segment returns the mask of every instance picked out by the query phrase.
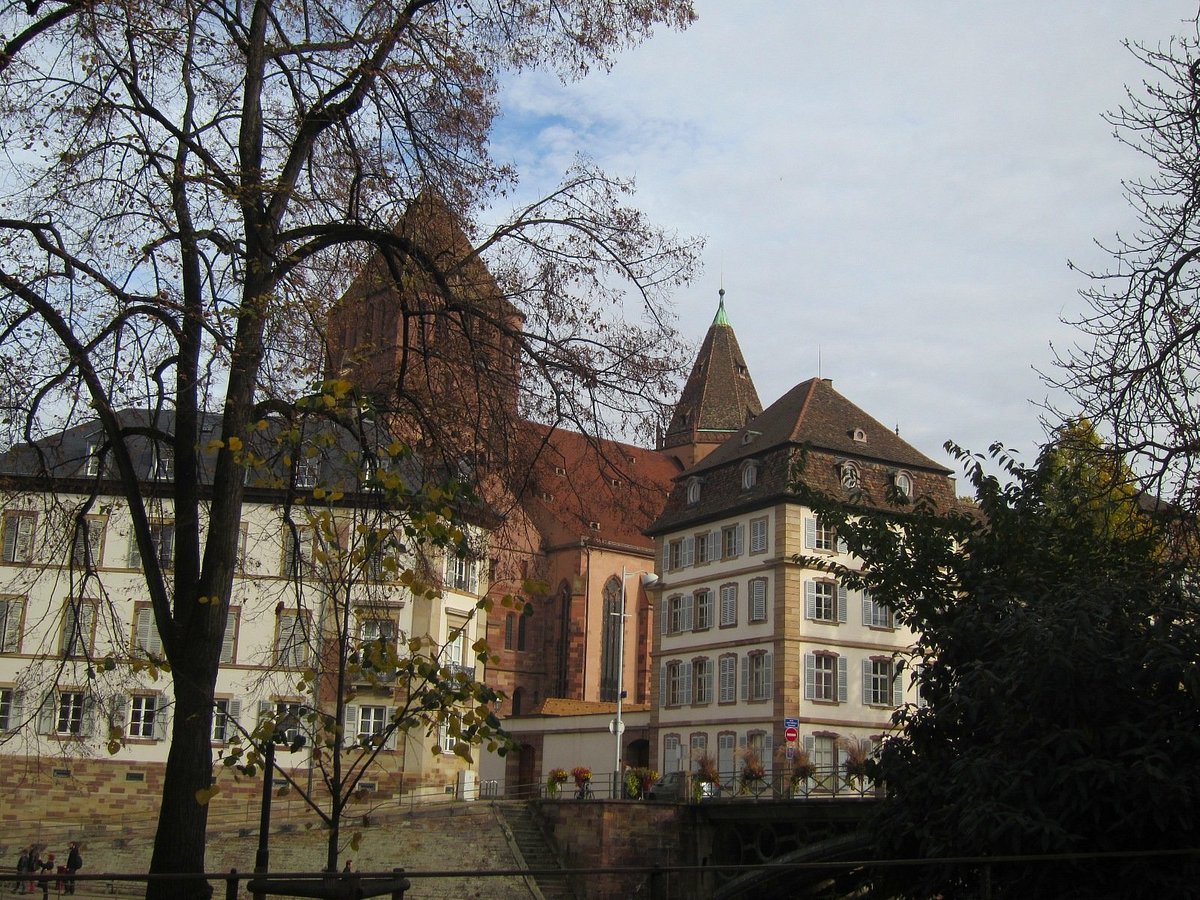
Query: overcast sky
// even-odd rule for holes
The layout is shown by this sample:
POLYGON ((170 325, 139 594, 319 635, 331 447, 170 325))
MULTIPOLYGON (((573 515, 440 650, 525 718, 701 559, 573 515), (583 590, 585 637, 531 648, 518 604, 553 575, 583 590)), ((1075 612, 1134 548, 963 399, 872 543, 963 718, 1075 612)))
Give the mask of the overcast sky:
POLYGON ((1043 436, 1036 404, 1048 395, 1035 370, 1052 367, 1051 345, 1066 346, 1076 335, 1059 320, 1083 309, 1077 293, 1086 281, 1066 261, 1099 268, 1107 259, 1093 244, 1132 226, 1120 182, 1145 170, 1140 157, 1114 140, 1102 116, 1148 74, 1120 44, 1126 38, 1156 44, 1185 31, 1196 0, 1043 0, 967 3, 956 0, 891 2, 787 0, 696 0, 699 21, 684 33, 664 32, 619 59, 615 69, 565 86, 546 74, 526 74, 506 81, 494 155, 517 163, 524 191, 550 190, 577 152, 588 153, 611 173, 636 177, 639 205, 661 225, 707 236, 704 272, 675 298, 682 334, 698 343, 711 322, 723 281, 728 312, 765 407, 801 380, 821 373, 844 395, 938 461, 950 463, 940 447, 948 438, 976 451, 999 439, 1029 457, 1043 436))

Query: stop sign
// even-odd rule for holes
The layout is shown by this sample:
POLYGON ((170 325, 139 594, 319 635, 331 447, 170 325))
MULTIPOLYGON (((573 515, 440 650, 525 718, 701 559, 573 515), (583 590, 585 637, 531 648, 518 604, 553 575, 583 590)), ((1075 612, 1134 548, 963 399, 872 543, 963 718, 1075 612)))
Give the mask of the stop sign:
POLYGON ((798 728, 790 726, 784 729, 785 738, 787 742, 792 743, 796 742, 798 738, 798 728))

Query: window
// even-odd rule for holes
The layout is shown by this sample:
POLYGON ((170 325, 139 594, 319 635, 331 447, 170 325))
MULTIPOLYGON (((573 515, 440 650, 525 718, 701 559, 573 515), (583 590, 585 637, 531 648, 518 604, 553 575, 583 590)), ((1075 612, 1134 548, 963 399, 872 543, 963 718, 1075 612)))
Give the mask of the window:
POLYGON ((840 482, 843 488, 847 490, 857 490, 860 486, 860 478, 858 468, 852 463, 847 462, 840 465, 840 482))
POLYGON ((713 670, 712 661, 707 658, 694 659, 692 665, 693 673, 693 703, 698 704, 711 704, 713 697, 713 670))
POLYGON ((663 599, 664 611, 662 634, 676 634, 686 631, 691 631, 693 627, 693 597, 689 595, 678 595, 663 599))
POLYGON ((815 517, 805 517, 805 548, 829 552, 847 552, 844 542, 838 540, 834 527, 823 522, 815 517))
POLYGON ((240 700, 220 698, 215 700, 211 739, 215 743, 224 744, 237 734, 236 723, 240 716, 240 700))
POLYGON ((32 560, 34 530, 37 517, 31 512, 9 512, 4 514, 3 523, 3 561, 9 563, 26 563, 32 560))
POLYGON ((294 533, 291 525, 285 521, 283 529, 284 550, 282 574, 285 577, 296 577, 311 570, 314 558, 314 533, 312 527, 306 524, 298 524, 294 526, 294 533))
POLYGON ((680 771, 683 769, 683 753, 679 734, 668 734, 664 736, 663 753, 663 774, 680 771))
POLYGON ((271 715, 275 724, 275 734, 281 737, 284 744, 293 745, 300 736, 303 723, 308 710, 302 703, 294 701, 259 701, 259 720, 271 715))
POLYGON ((320 466, 315 457, 297 460, 295 464, 295 487, 299 489, 308 489, 316 486, 319 478, 320 466))
POLYGON ((103 541, 105 522, 104 517, 96 517, 88 516, 81 522, 75 520, 71 562, 74 567, 93 568, 100 565, 102 557, 103 541))
POLYGON ((600 700, 605 701, 615 701, 617 697, 617 683, 619 679, 620 652, 623 648, 624 611, 622 602, 623 586, 622 579, 614 575, 607 580, 603 589, 603 616, 601 630, 601 667, 600 700))
POLYGON ((826 702, 844 702, 847 698, 847 674, 846 659, 827 652, 806 653, 804 658, 805 670, 805 699, 826 702))
POLYGON ((445 566, 445 588, 474 594, 479 592, 478 577, 478 561, 467 557, 447 555, 445 566))
POLYGON ((693 733, 690 737, 690 772, 696 772, 699 768, 699 763, 702 758, 707 755, 708 741, 707 742, 708 735, 704 732, 693 733))
POLYGON ((518 617, 517 631, 518 629, 517 650, 523 652, 526 648, 526 623, 527 619, 525 615, 521 613, 518 617))
POLYGON ((86 698, 84 693, 79 691, 63 691, 58 694, 53 725, 53 733, 62 736, 81 736, 89 732, 85 727, 86 698))
MULTIPOLYGON (((380 740, 379 736, 383 735, 390 725, 390 709, 383 705, 358 705, 348 704, 345 708, 345 727, 346 743, 351 746, 377 746, 380 740)), ((395 732, 391 731, 382 740, 383 749, 390 750, 395 749, 396 743, 395 732)), ((449 752, 453 751, 452 745, 449 752)))
POLYGON ((512 650, 514 645, 514 627, 515 615, 512 613, 508 613, 505 618, 504 650, 512 650))
POLYGON ((895 473, 893 479, 893 484, 898 496, 905 499, 911 499, 913 490, 913 481, 912 476, 907 472, 902 471, 895 473))
POLYGON ((664 664, 660 692, 660 701, 662 706, 673 707, 691 704, 691 695, 692 663, 675 660, 664 664))
POLYGON ((741 478, 742 490, 748 490, 752 488, 757 484, 758 478, 758 470, 759 464, 756 462, 748 462, 742 467, 741 478))
POLYGON ((737 698, 736 690, 737 682, 737 654, 728 654, 719 657, 719 703, 734 703, 737 698))
POLYGON ((863 591, 863 625, 873 628, 891 629, 895 627, 892 610, 886 605, 875 601, 868 591, 863 591))
POLYGON ((136 739, 165 739, 165 729, 162 725, 165 721, 165 716, 160 708, 161 698, 157 695, 134 694, 131 698, 127 735, 131 738, 136 739))
POLYGON ((10 687, 2 687, 0 691, 0 731, 8 732, 17 728, 21 723, 21 693, 10 687))
MULTIPOLYGON (((168 569, 173 566, 174 552, 175 524, 170 521, 153 521, 149 523, 151 543, 155 557, 161 568, 168 569)), ((130 568, 141 568, 142 561, 136 540, 132 540, 130 548, 130 568)))
POLYGON ((304 667, 308 659, 308 652, 306 638, 307 623, 302 615, 295 611, 288 611, 278 613, 276 641, 276 665, 282 668, 299 669, 304 667))
POLYGON ((713 624, 713 591, 706 589, 695 592, 693 601, 694 611, 694 630, 705 630, 711 628, 713 624))
POLYGON ((86 476, 93 477, 100 474, 102 466, 102 461, 101 456, 102 448, 99 441, 94 441, 87 444, 86 449, 85 472, 86 476))
POLYGON ((668 545, 668 570, 674 570, 693 565, 694 559, 694 548, 695 542, 693 537, 688 537, 670 541, 668 545))
POLYGON ((750 525, 750 551, 752 554, 766 552, 768 548, 768 521, 766 517, 751 520, 750 525))
POLYGON ((174 476, 174 451, 172 447, 156 444, 152 475, 153 480, 170 481, 174 476))
POLYGON ((751 701, 767 700, 772 698, 773 675, 772 654, 762 651, 753 651, 742 658, 742 694, 741 699, 751 701))
POLYGON ((847 618, 847 592, 845 587, 834 582, 809 580, 805 582, 806 617, 812 620, 833 623, 845 622, 847 618))
POLYGON ((396 638, 396 624, 391 618, 368 618, 361 621, 360 628, 360 643, 365 644, 373 642, 380 642, 386 644, 392 644, 396 638))
POLYGON ((720 623, 721 627, 733 626, 737 624, 737 584, 728 584, 720 586, 720 623))
POLYGON ((900 706, 903 702, 903 690, 900 681, 897 677, 893 660, 889 658, 874 657, 863 661, 863 704, 874 706, 900 706))
POLYGON ((767 578, 755 578, 750 581, 748 587, 749 606, 747 619, 751 622, 761 622, 767 619, 767 578))
POLYGON ((727 559, 734 558, 741 555, 743 551, 744 533, 744 526, 738 523, 737 525, 727 526, 722 529, 722 538, 723 558, 727 559))
POLYGON ((64 608, 62 624, 60 649, 64 657, 85 657, 91 654, 96 608, 94 601, 75 598, 68 601, 64 608))
POLYGON ((134 656, 147 657, 162 657, 163 653, 162 641, 156 625, 153 608, 148 605, 139 605, 135 612, 134 656))
POLYGON ((444 754, 453 754, 458 742, 458 734, 461 728, 461 716, 452 713, 450 716, 454 721, 454 727, 448 722, 443 722, 439 727, 439 745, 440 751, 444 754))
POLYGON ((719 732, 717 740, 718 749, 717 754, 717 761, 718 773, 725 782, 733 777, 735 769, 736 734, 732 732, 719 732))
POLYGON ((718 532, 708 532, 695 536, 694 552, 696 565, 703 564, 719 558, 717 541, 718 537, 718 532))
POLYGON ((13 596, 4 597, 0 595, 0 653, 20 653, 23 621, 22 620, 25 605, 25 598, 13 596))
POLYGON ((702 481, 698 478, 693 478, 688 481, 686 492, 687 504, 695 504, 701 499, 701 493, 702 481))

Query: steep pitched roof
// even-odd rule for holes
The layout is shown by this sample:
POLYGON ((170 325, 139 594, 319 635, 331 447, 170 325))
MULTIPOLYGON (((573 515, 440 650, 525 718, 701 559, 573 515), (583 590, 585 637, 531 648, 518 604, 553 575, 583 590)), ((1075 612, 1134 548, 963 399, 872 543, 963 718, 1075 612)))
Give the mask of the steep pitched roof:
POLYGON ((578 544, 582 538, 591 543, 606 543, 652 551, 653 543, 643 532, 661 512, 679 466, 670 458, 658 452, 628 444, 586 436, 575 432, 528 422, 525 438, 537 445, 526 449, 537 454, 529 470, 529 485, 522 493, 524 506, 548 545, 578 544))
POLYGON ((949 474, 951 471, 917 450, 884 425, 836 391, 828 379, 812 378, 795 386, 743 428, 736 437, 727 441, 685 474, 696 474, 745 457, 757 456, 769 449, 786 444, 807 445, 813 449, 949 474))
POLYGON ((674 411, 663 442, 664 449, 683 445, 704 439, 706 434, 717 440, 740 429, 747 421, 762 412, 762 406, 735 334, 725 313, 723 288, 719 308, 702 344, 689 377, 674 411))

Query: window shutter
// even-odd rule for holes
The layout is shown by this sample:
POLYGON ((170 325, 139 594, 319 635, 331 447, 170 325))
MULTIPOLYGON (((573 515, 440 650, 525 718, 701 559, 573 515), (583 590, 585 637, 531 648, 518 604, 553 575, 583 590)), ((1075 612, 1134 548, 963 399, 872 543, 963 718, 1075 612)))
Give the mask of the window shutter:
POLYGON ((695 540, 693 536, 689 536, 683 539, 682 552, 682 566, 690 566, 694 564, 694 560, 695 540))
POLYGON ((904 689, 903 680, 898 672, 894 672, 892 682, 893 705, 898 707, 904 704, 904 689))
POLYGON ((96 707, 95 699, 90 695, 86 695, 84 699, 82 724, 81 729, 81 735, 85 737, 89 737, 93 735, 95 731, 96 707))
POLYGON ((467 560, 467 566, 468 582, 467 587, 468 593, 479 594, 479 572, 480 566, 478 560, 467 560))
POLYGON ((681 604, 680 631, 689 631, 693 630, 693 595, 684 595, 681 599, 681 604))
POLYGON ((235 724, 240 722, 241 704, 239 700, 233 699, 229 699, 227 709, 226 736, 226 740, 235 735, 240 733, 235 724))
POLYGON ((162 652, 162 644, 154 619, 154 611, 150 606, 138 609, 136 621, 136 648, 150 655, 161 656, 162 652))
POLYGON ((742 523, 735 526, 735 556, 740 556, 744 551, 744 543, 745 527, 742 523))
POLYGON ((815 699, 815 690, 816 664, 815 655, 807 652, 804 656, 804 697, 807 701, 815 699))
POLYGON ((670 571, 670 541, 665 537, 663 538, 662 561, 662 571, 666 572, 670 571))
MULTIPOLYGON (((765 685, 765 690, 763 699, 773 699, 773 653, 767 653, 764 660, 765 670, 765 675, 764 679, 765 685)), ((767 739, 770 740, 770 734, 767 739)))
POLYGON ((806 549, 814 549, 816 542, 816 519, 813 517, 806 517, 804 521, 804 545, 806 549))
POLYGON ((136 535, 131 525, 129 532, 129 537, 130 543, 129 547, 128 568, 141 569, 141 557, 137 542, 136 535))
POLYGON ((848 543, 840 536, 836 538, 836 544, 837 552, 844 554, 848 553, 848 543))
POLYGON ((11 697, 10 711, 9 715, 8 728, 10 731, 23 724, 23 709, 25 696, 25 692, 21 690, 13 690, 11 697))
POLYGON ((392 726, 392 717, 394 714, 394 710, 388 710, 388 718, 384 724, 385 729, 391 729, 387 735, 383 747, 386 750, 396 750, 398 743, 398 729, 392 726))
POLYGON ((718 532, 714 531, 708 534, 706 538, 709 544, 707 558, 713 560, 719 558, 719 548, 718 546, 719 536, 718 532))
POLYGON ((837 586, 837 619, 839 623, 843 623, 847 622, 848 606, 848 593, 846 587, 839 583, 837 586))
POLYGON ((805 752, 808 754, 810 761, 814 761, 815 751, 815 736, 811 735, 805 735, 803 739, 803 744, 805 752))
POLYGON ((741 674, 740 697, 741 701, 746 701, 749 695, 748 691, 749 685, 749 657, 744 655, 741 659, 741 674))
POLYGON ((155 699, 154 726, 154 739, 160 741, 164 741, 168 739, 169 735, 169 708, 165 696, 160 694, 155 699))
POLYGON ((354 747, 358 745, 359 711, 359 706, 352 704, 348 704, 344 707, 343 714, 343 745, 349 747, 354 747))
POLYGON ((870 626, 874 624, 874 614, 873 605, 869 591, 861 591, 862 623, 865 626, 870 626))
POLYGON ((681 676, 682 682, 681 701, 681 705, 691 705, 693 693, 692 690, 693 666, 691 662, 681 663, 682 667, 681 676))
POLYGON ((57 710, 58 696, 52 689, 43 699, 37 713, 37 719, 36 730, 38 734, 47 735, 54 731, 57 710))
POLYGON ((713 668, 711 661, 707 661, 703 673, 704 693, 707 698, 707 702, 711 702, 714 694, 713 689, 713 668))
POLYGON ((0 651, 7 652, 16 652, 20 649, 21 625, 24 601, 19 599, 11 599, 2 603, 4 619, 3 642, 0 651))
POLYGON ((836 700, 839 702, 848 702, 848 678, 847 659, 844 655, 837 658, 837 695, 836 700))
POLYGON ((665 635, 669 634, 669 602, 668 598, 664 597, 660 599, 660 634, 665 635))
POLYGON ((3 557, 5 561, 17 561, 17 533, 19 529, 21 521, 21 517, 13 516, 9 516, 4 519, 3 552, 3 557))
POLYGON ((766 620, 766 601, 767 585, 765 579, 756 579, 750 583, 751 605, 751 614, 754 619, 759 620, 766 620))
POLYGON ((259 700, 257 706, 257 723, 256 727, 262 723, 265 718, 269 717, 272 713, 274 704, 267 700, 259 700))
POLYGON ((224 664, 231 664, 234 659, 234 647, 238 616, 234 609, 228 610, 219 663, 224 664))
POLYGON ((670 673, 669 664, 665 663, 660 665, 659 704, 660 708, 667 707, 667 702, 668 680, 670 673))
POLYGON ((761 760, 769 776, 773 774, 774 766, 774 761, 773 732, 768 732, 764 735, 763 742, 763 759, 761 760))
POLYGON ((862 663, 862 701, 864 705, 868 704, 872 698, 872 661, 869 659, 864 659, 862 663))
POLYGON ((804 583, 805 607, 805 617, 809 619, 816 619, 816 587, 815 582, 807 579, 804 583))

